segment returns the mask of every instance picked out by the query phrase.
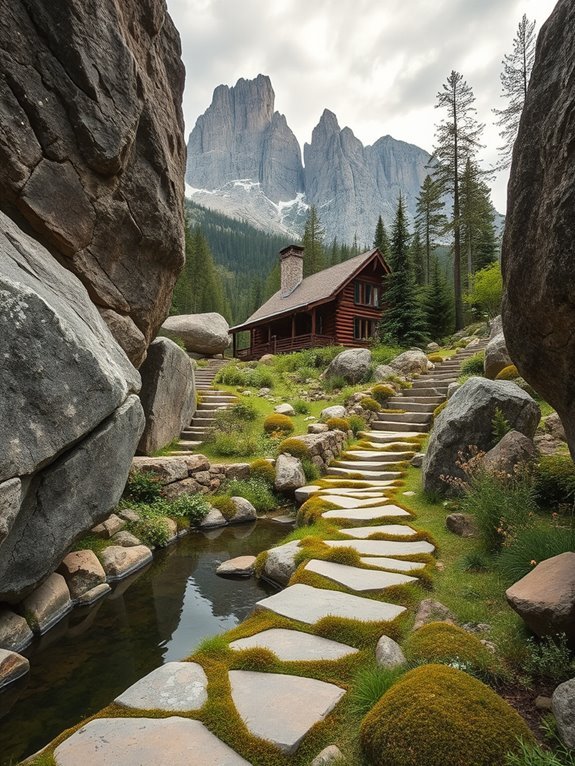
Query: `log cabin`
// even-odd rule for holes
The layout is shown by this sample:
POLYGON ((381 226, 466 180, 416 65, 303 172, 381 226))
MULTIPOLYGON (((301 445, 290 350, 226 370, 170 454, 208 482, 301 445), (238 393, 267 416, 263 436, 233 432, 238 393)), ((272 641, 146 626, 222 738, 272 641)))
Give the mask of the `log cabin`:
POLYGON ((280 251, 281 288, 244 322, 231 328, 233 339, 233 356, 243 360, 255 360, 266 354, 284 353, 317 346, 338 345, 349 347, 367 346, 374 335, 382 315, 382 296, 384 276, 391 271, 380 251, 376 248, 305 278, 303 276, 304 248, 292 244, 280 251), (249 338, 247 345, 240 347, 239 337, 249 338))

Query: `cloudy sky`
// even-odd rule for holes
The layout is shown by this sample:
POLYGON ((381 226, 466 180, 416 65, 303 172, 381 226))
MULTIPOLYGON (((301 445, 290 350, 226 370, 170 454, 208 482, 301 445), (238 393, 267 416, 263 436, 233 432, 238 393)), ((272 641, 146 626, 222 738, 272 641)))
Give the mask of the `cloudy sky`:
MULTIPOLYGON (((191 130, 198 116, 209 106, 214 88, 220 84, 233 85, 241 77, 254 78, 259 72, 270 76, 276 95, 276 109, 286 115, 289 124, 303 146, 325 107, 336 113, 341 127, 348 126, 365 145, 386 134, 432 150, 435 125, 442 113, 434 108, 436 94, 452 69, 460 71, 474 90, 479 119, 486 124, 484 160, 495 161, 499 130, 493 126, 491 108, 502 106, 499 76, 502 56, 510 50, 522 13, 537 21, 537 31, 555 6, 555 0, 168 0, 169 9, 181 35, 187 78, 184 105, 187 133, 191 130)), ((504 213, 506 178, 500 175, 493 183, 493 199, 497 208, 504 213)))

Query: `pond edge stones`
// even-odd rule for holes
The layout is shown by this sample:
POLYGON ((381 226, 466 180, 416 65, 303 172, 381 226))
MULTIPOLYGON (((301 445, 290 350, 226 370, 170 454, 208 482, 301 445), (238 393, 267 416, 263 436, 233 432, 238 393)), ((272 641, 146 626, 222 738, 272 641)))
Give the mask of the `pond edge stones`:
POLYGON ((199 664, 191 662, 170 662, 159 667, 139 680, 114 700, 116 704, 135 709, 148 710, 153 710, 157 709, 169 712, 183 712, 197 710, 203 706, 207 700, 207 687, 208 679, 203 669, 199 664))

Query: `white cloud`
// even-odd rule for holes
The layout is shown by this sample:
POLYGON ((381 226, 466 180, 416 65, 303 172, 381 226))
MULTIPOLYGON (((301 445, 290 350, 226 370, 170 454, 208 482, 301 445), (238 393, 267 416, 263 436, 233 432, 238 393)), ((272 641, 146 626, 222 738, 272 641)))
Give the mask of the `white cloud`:
MULTIPOLYGON (((524 12, 540 27, 555 5, 552 0, 428 0, 247 0, 168 0, 168 6, 182 37, 183 56, 187 72, 184 110, 188 132, 210 103, 214 88, 221 83, 232 85, 241 77, 251 78, 262 72, 270 76, 276 95, 276 109, 283 112, 301 144, 310 139, 311 132, 325 107, 335 112, 342 127, 348 125, 365 144, 387 134, 432 150, 435 123, 441 117, 434 107, 436 94, 452 69, 460 70, 475 92, 479 119, 487 124, 485 161, 494 162, 499 141, 497 128, 493 127, 491 108, 501 106, 499 74, 502 56, 510 51, 519 20, 524 12)), ((498 177, 493 185, 493 197, 498 209, 504 210, 506 178, 498 177)))

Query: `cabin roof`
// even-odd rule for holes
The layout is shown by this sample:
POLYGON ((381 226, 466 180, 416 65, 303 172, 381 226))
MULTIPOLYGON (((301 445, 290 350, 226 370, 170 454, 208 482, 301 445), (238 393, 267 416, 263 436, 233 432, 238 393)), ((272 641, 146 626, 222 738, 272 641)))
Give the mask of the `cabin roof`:
POLYGON ((281 288, 259 308, 243 323, 232 328, 233 332, 245 329, 264 320, 274 318, 284 313, 307 307, 317 303, 323 302, 335 296, 345 285, 352 278, 364 268, 374 257, 378 257, 385 269, 389 270, 380 251, 375 248, 328 268, 307 277, 290 293, 282 298, 281 288))

